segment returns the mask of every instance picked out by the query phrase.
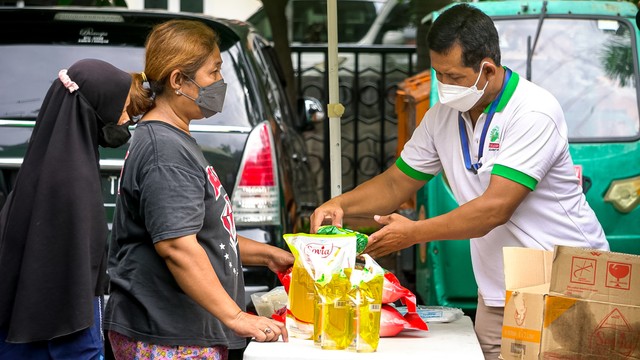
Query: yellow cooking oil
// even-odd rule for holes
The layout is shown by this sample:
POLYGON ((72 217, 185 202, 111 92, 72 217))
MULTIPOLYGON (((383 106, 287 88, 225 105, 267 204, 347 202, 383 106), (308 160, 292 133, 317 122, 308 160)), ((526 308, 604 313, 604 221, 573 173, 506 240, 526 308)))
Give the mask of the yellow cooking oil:
POLYGON ((350 297, 353 303, 352 326, 354 335, 353 340, 349 345, 349 350, 360 352, 376 352, 379 342, 382 292, 384 276, 376 276, 366 282, 362 282, 358 285, 353 287, 350 292, 350 297))
POLYGON ((316 295, 314 301, 314 322, 313 337, 314 345, 321 348, 322 330, 322 300, 316 291, 316 295))
POLYGON ((289 290, 289 310, 298 321, 310 324, 314 322, 314 305, 315 295, 314 282, 307 270, 302 266, 294 266, 292 270, 290 287, 289 290))
POLYGON ((316 321, 314 324, 314 334, 317 334, 321 349, 332 350, 347 349, 353 338, 353 328, 351 325, 351 302, 348 297, 348 292, 351 286, 349 278, 351 269, 346 268, 336 273, 332 274, 331 279, 328 283, 316 282, 316 287, 320 301, 318 304, 318 313, 316 321))

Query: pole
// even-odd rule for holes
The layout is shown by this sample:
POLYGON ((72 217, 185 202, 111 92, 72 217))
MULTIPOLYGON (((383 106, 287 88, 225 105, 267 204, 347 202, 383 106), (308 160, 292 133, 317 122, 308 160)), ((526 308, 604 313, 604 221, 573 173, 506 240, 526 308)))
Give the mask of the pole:
POLYGON ((341 117, 344 112, 344 106, 339 103, 338 47, 337 30, 337 0, 327 0, 327 20, 328 42, 328 63, 329 103, 327 106, 327 111, 329 119, 330 168, 331 180, 331 198, 336 197, 342 193, 341 147, 341 117))

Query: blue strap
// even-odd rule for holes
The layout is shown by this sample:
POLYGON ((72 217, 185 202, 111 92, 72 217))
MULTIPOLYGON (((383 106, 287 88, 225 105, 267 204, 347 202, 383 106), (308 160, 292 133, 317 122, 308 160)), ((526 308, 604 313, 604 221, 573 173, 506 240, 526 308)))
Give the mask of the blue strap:
POLYGON ((458 114, 460 138, 463 155, 466 169, 476 174, 478 170, 482 165, 481 161, 483 154, 485 140, 489 127, 498 105, 505 90, 511 75, 511 70, 507 68, 502 88, 496 99, 491 104, 481 135, 481 140, 478 153, 478 163, 472 163, 471 160, 468 136, 464 120, 461 113, 458 114))

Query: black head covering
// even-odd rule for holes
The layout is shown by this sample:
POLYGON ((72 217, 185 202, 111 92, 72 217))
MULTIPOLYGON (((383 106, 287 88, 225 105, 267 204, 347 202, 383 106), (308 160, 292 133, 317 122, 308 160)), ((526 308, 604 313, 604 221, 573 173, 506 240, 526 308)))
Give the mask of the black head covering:
POLYGON ((50 339, 90 327, 93 323, 93 297, 102 294, 107 230, 99 171, 98 132, 105 124, 117 122, 122 113, 132 80, 131 75, 101 60, 85 59, 77 62, 68 69, 68 77, 79 86, 77 91, 70 92, 58 78, 54 80, 42 104, 23 163, 17 176, 16 185, 0 213, 0 327, 8 332, 7 342, 20 343, 50 339))

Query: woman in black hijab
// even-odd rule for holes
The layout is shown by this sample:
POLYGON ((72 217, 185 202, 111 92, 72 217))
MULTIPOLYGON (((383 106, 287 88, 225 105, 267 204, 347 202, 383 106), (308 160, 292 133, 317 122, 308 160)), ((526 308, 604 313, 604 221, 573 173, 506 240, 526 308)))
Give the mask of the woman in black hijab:
POLYGON ((132 79, 131 75, 103 61, 91 59, 77 61, 68 70, 61 70, 57 79, 53 81, 40 110, 23 163, 17 176, 16 185, 0 213, 0 358, 54 358, 58 357, 89 359, 98 358, 102 352, 102 337, 100 325, 101 307, 100 299, 104 288, 106 238, 108 233, 101 189, 98 146, 118 147, 126 142, 130 136, 128 130, 129 118, 125 110, 132 79))

